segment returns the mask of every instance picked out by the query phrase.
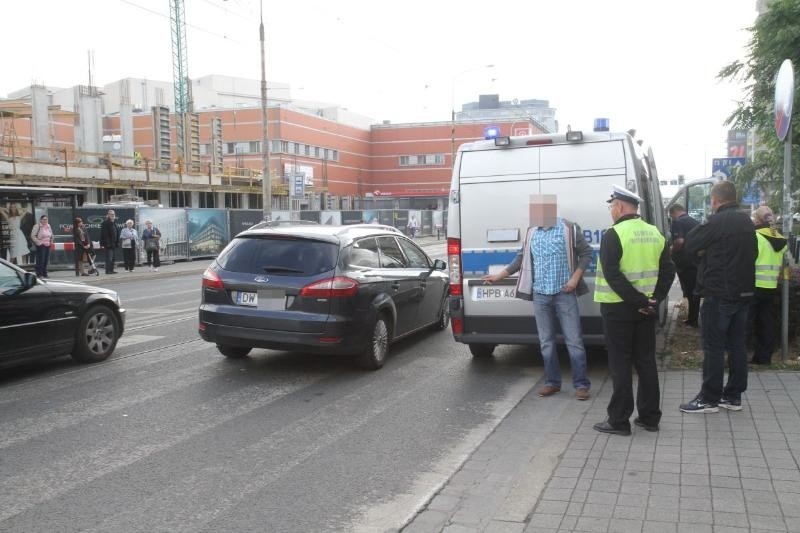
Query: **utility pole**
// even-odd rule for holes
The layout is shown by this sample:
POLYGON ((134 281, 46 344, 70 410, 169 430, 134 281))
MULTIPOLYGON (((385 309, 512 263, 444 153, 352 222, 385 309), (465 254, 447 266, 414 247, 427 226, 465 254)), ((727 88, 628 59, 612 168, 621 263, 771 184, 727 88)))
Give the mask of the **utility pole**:
POLYGON ((271 213, 272 195, 269 154, 268 122, 267 107, 267 88, 265 62, 265 33, 263 19, 263 0, 260 1, 260 42, 261 64, 261 97, 262 131, 262 173, 263 217, 266 221, 271 220, 271 213))

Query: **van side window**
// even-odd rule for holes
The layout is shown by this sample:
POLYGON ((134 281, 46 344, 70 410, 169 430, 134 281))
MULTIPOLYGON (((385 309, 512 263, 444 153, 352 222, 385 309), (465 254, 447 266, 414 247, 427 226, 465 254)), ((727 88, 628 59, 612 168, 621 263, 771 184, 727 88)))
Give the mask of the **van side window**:
POLYGON ((701 183, 687 188, 687 200, 686 209, 689 216, 702 223, 706 222, 711 213, 710 196, 710 190, 712 186, 710 183, 701 183))
POLYGON ((346 262, 348 267, 353 267, 363 269, 368 269, 379 268, 380 265, 378 248, 374 238, 370 237, 354 242, 349 251, 346 262))
POLYGON ((381 268, 407 268, 407 261, 396 241, 393 237, 388 236, 378 237, 378 239, 380 250, 380 256, 381 268))

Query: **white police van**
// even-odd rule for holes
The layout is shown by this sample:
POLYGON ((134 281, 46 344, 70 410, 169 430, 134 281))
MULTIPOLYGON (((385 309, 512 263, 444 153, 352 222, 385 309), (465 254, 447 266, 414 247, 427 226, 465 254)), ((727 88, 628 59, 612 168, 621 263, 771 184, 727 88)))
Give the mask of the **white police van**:
MULTIPOLYGON (((557 194, 558 215, 577 223, 594 251, 593 263, 583 276, 591 292, 579 299, 583 337, 586 344, 604 344, 599 304, 593 302, 594 279, 602 234, 612 223, 606 203, 614 184, 627 188, 645 199, 640 206, 641 217, 664 233, 668 229, 651 149, 645 154, 638 143, 627 133, 569 131, 565 133, 514 137, 501 137, 465 144, 460 147, 454 164, 449 203, 447 237, 450 290, 451 325, 455 340, 467 344, 474 356, 490 356, 497 344, 537 344, 538 340, 532 302, 514 298, 516 276, 488 285, 482 283, 482 276, 499 271, 513 260, 522 247, 529 221, 530 195, 557 194)), ((661 309, 662 318, 666 316, 666 302, 661 309)))

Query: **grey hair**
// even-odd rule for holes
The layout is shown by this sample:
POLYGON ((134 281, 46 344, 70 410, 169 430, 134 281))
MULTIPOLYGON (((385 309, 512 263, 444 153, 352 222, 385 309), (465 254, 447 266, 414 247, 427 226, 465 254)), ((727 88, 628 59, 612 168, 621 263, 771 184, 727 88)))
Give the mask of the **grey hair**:
POLYGON ((127 220, 126 220, 125 224, 128 225, 130 223, 132 226, 134 223, 134 221, 130 219, 129 219, 127 220))

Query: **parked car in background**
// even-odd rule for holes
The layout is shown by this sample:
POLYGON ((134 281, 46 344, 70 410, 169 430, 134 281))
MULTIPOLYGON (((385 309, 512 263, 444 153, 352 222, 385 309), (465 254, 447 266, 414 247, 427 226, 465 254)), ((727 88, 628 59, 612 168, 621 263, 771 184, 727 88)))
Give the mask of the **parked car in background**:
POLYGON ((80 362, 90 363, 103 361, 112 354, 124 328, 125 310, 121 308, 119 297, 115 291, 86 285, 79 283, 44 280, 0 258, 0 340, 0 368, 40 359, 50 358, 68 354, 80 362))
POLYGON ((426 328, 445 329, 449 323, 447 301, 449 278, 445 272, 446 262, 432 259, 419 247, 395 228, 380 225, 360 224, 348 226, 307 225, 263 227, 242 232, 225 248, 203 275, 201 304, 199 311, 199 332, 204 340, 215 343, 222 354, 229 357, 244 357, 255 347, 294 351, 355 354, 361 366, 374 370, 384 365, 390 343, 426 328))

